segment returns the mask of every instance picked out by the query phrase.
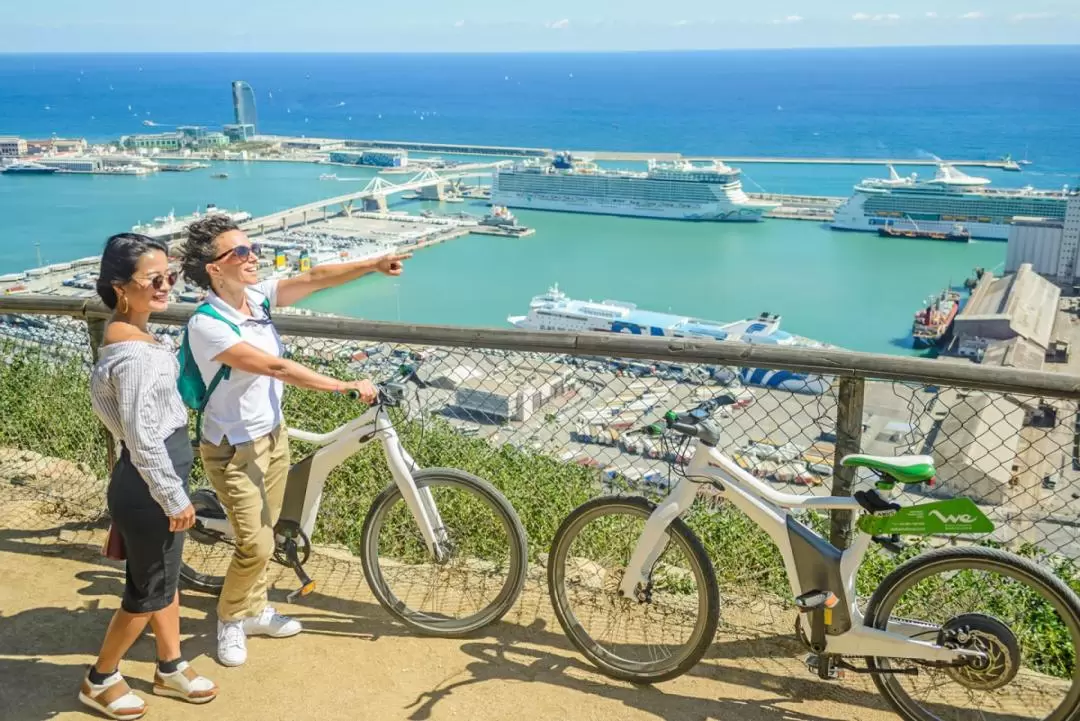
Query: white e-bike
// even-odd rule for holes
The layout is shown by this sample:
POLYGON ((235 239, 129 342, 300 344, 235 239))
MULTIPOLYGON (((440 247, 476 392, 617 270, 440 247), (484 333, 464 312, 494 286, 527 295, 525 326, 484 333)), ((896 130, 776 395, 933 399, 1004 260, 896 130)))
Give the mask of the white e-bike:
MULTIPOLYGON (((371 591, 386 610, 419 632, 450 637, 467 634, 501 618, 514 604, 524 584, 527 568, 527 536, 513 507, 492 484, 463 471, 449 468, 419 468, 400 440, 386 409, 403 404, 410 384, 424 386, 413 367, 402 366, 399 380, 378 384, 378 401, 358 417, 325 435, 289 429, 289 437, 319 447, 311 455, 290 466, 281 514, 275 527, 276 545, 273 560, 293 569, 302 585, 289 599, 309 594, 316 586, 303 567, 311 553, 311 539, 328 475, 370 442, 380 441, 393 482, 374 499, 365 518, 360 541, 362 568, 371 591)), ((220 592, 233 550, 234 531, 223 507, 213 490, 206 487, 191 494, 197 520, 188 534, 180 576, 191 586, 212 593, 220 592)))
MULTIPOLYGON (((642 432, 697 446, 684 477, 658 505, 639 497, 601 497, 585 503, 567 517, 555 536, 548 564, 549 593, 560 624, 575 647, 608 676, 640 683, 664 681, 689 671, 706 652, 717 629, 720 597, 715 571, 701 541, 682 519, 700 494, 723 498, 763 529, 780 552, 796 608, 796 635, 808 649, 807 668, 825 680, 846 673, 867 673, 894 709, 907 721, 946 719, 1044 719, 1068 721, 1080 718, 1080 600, 1064 581, 1033 561, 995 548, 972 544, 947 546, 917 554, 881 578, 859 574, 870 545, 876 543, 893 552, 904 552, 901 535, 983 534, 994 527, 971 499, 953 498, 903 507, 877 492, 905 484, 932 482, 935 472, 932 456, 846 456, 842 465, 872 469, 877 486, 845 498, 779 493, 716 449, 722 434, 709 417, 712 410, 733 400, 724 396, 684 414, 672 412, 642 432), (790 514, 800 509, 860 512, 858 536, 841 551, 790 514)), ((723 543, 723 531, 710 528, 704 513, 706 540, 713 546, 723 543)), ((752 606, 756 600, 731 594, 731 603, 752 606)))

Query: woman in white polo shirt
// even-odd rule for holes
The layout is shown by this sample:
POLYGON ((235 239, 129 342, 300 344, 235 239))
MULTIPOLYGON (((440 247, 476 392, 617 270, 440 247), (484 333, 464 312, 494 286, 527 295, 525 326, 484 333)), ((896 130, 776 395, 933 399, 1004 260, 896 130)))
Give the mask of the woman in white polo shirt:
POLYGON ((274 546, 273 527, 279 517, 289 465, 288 439, 282 420, 283 383, 315 390, 343 392, 354 388, 366 402, 374 402, 377 391, 369 381, 345 382, 327 377, 282 357, 283 346, 268 309, 292 305, 316 291, 337 286, 375 271, 396 277, 409 254, 385 256, 377 259, 322 266, 288 279, 257 282, 258 250, 230 218, 214 214, 189 226, 182 268, 187 279, 210 291, 207 300, 219 317, 197 313, 188 323, 188 341, 204 382, 208 387, 223 363, 232 369, 212 392, 202 418, 200 451, 206 473, 225 508, 236 534, 235 549, 218 605, 218 658, 223 665, 234 666, 245 663, 247 635, 292 636, 301 631, 301 623, 279 614, 268 604, 266 571, 274 546))

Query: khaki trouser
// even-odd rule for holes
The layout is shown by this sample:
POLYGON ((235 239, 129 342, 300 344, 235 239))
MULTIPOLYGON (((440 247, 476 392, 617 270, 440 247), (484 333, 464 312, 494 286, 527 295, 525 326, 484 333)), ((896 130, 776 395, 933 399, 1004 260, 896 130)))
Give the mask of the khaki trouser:
POLYGON ((289 466, 288 436, 284 426, 280 426, 271 433, 251 441, 232 446, 225 438, 218 446, 202 440, 200 450, 206 473, 223 505, 236 536, 235 549, 218 603, 218 618, 222 621, 232 621, 260 614, 267 604, 267 584, 266 571, 275 546, 273 529, 280 514, 289 466))

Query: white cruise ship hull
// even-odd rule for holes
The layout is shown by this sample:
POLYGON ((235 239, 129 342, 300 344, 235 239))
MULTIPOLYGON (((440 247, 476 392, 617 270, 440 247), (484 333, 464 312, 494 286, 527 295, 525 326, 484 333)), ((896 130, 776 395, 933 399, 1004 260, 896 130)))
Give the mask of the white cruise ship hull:
POLYGON ((753 222, 762 220, 763 214, 775 206, 771 204, 753 205, 736 205, 722 202, 706 203, 670 203, 612 198, 602 199, 505 191, 494 188, 492 194, 492 204, 513 208, 591 214, 693 221, 728 222, 753 222))
POLYGON ((924 231, 947 233, 953 232, 959 223, 974 239, 1007 241, 1010 226, 1004 223, 962 222, 951 220, 918 220, 914 222, 906 218, 882 216, 866 212, 864 205, 866 197, 857 193, 835 212, 831 228, 837 230, 870 232, 877 233, 880 228, 887 227, 908 230, 918 229, 924 231))

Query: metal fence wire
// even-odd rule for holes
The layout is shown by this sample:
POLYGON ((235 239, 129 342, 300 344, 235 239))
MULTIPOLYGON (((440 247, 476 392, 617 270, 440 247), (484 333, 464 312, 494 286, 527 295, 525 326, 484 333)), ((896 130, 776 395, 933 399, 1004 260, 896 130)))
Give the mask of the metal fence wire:
MULTIPOLYGON (((879 576, 928 544, 992 542, 1040 560, 1076 586, 1075 564, 1080 558, 1080 464, 1077 459, 1078 417, 1074 394, 1020 394, 854 375, 778 374, 769 369, 685 362, 674 356, 651 359, 531 351, 523 341, 521 350, 364 340, 339 329, 326 338, 302 333, 303 318, 292 318, 285 340, 293 359, 336 377, 387 380, 409 363, 429 385, 395 411, 405 445, 421 465, 458 467, 488 480, 505 494, 523 521, 538 578, 557 527, 576 506, 600 494, 637 494, 657 498, 679 481, 693 447, 631 433, 660 418, 667 409, 684 410, 727 394, 737 402, 713 411, 724 433, 718 447, 748 470, 783 491, 823 495, 867 486, 875 480, 838 467, 838 455, 852 451, 884 455, 909 453, 933 455, 938 470, 935 484, 906 488, 900 502, 908 505, 932 497, 970 496, 993 521, 997 530, 983 538, 930 538, 913 544, 898 558, 878 549, 882 561, 866 563, 863 572, 879 576), (765 387, 776 376, 783 387, 765 387)), ((0 524, 20 528, 46 527, 59 521, 103 520, 111 441, 91 411, 87 379, 94 355, 85 319, 56 315, 9 314, 0 323, 0 524)), ((686 519, 710 552, 724 596, 754 600, 756 610, 724 618, 729 623, 761 624, 761 608, 791 608, 781 556, 766 535, 725 503, 699 502, 686 519)), ((391 477, 379 450, 369 446, 332 473, 325 491, 314 540, 319 547, 358 554, 361 527, 369 504, 391 477)), ((284 399, 288 426, 324 434, 363 411, 362 405, 327 394, 289 388, 284 399)), ((809 513, 801 519, 839 542, 850 532, 850 519, 809 513)), ((154 328, 165 342, 178 343, 181 316, 154 328)), ((293 442, 294 462, 311 451, 300 442, 293 442)), ((192 486, 206 483, 197 463, 192 486)))

